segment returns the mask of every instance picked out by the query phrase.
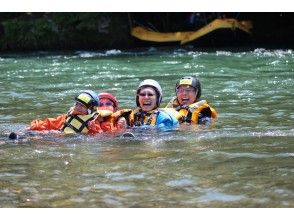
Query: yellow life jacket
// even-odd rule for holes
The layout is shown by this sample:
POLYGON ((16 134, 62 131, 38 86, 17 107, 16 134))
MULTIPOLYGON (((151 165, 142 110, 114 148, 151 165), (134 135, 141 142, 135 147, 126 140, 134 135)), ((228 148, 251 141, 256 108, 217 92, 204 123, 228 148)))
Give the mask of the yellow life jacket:
POLYGON ((132 111, 127 119, 128 123, 131 127, 136 126, 148 125, 153 126, 156 124, 157 113, 158 111, 157 109, 147 112, 143 112, 142 113, 141 108, 136 108, 136 109, 132 111))
POLYGON ((131 109, 125 108, 127 109, 122 109, 115 112, 111 115, 113 118, 118 119, 120 117, 128 117, 128 116, 132 111, 132 109, 131 109))
POLYGON ((112 120, 116 121, 121 117, 125 117, 125 118, 129 117, 130 113, 131 115, 132 110, 130 109, 123 109, 119 110, 115 112, 111 115, 112 120))
POLYGON ((171 107, 167 107, 159 109, 162 110, 170 114, 171 115, 172 115, 179 121, 181 121, 183 117, 183 116, 180 112, 176 111, 177 110, 171 107))
POLYGON ((63 126, 61 129, 64 133, 69 134, 81 133, 85 134, 88 133, 88 122, 96 118, 99 115, 96 113, 91 113, 93 114, 83 115, 76 115, 68 114, 66 118, 63 126))
POLYGON ((130 109, 122 109, 115 112, 114 112, 107 110, 97 110, 98 116, 99 116, 98 120, 101 121, 106 121, 114 123, 121 117, 124 117, 130 114, 132 110, 130 109))
POLYGON ((164 107, 166 108, 175 108, 180 105, 177 99, 177 97, 173 97, 169 102, 167 105, 167 106, 164 107))
POLYGON ((205 111, 210 111, 210 114, 212 119, 216 119, 217 117, 217 112, 213 108, 209 106, 205 100, 200 101, 192 104, 188 106, 181 106, 178 102, 177 98, 175 96, 167 105, 164 109, 165 110, 169 111, 178 119, 180 123, 194 123, 198 124, 199 115, 202 113, 205 113, 205 111), (176 111, 171 111, 170 108, 172 108, 176 111))
POLYGON ((96 113, 97 113, 99 117, 104 118, 106 118, 112 115, 114 113, 112 111, 108 110, 98 110, 97 108, 96 113))

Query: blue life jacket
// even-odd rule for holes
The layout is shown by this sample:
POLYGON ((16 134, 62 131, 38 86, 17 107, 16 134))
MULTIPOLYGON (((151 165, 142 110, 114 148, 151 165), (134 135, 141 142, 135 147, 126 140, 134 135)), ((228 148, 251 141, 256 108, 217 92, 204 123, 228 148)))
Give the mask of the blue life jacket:
POLYGON ((158 110, 156 124, 155 123, 156 128, 167 130, 165 129, 173 129, 177 127, 178 127, 179 123, 176 117, 173 115, 169 113, 162 110, 158 110))
POLYGON ((129 116, 127 120, 130 127, 135 127, 148 128, 153 127, 157 128, 161 130, 168 130, 176 128, 179 124, 179 123, 176 117, 168 112, 162 110, 158 110, 158 109, 148 112, 142 112, 140 108, 136 108, 138 109, 133 110, 129 116))

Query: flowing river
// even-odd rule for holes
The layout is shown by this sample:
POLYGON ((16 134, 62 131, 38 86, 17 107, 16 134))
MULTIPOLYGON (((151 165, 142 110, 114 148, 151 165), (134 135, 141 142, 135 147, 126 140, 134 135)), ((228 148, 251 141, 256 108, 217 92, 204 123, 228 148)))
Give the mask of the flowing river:
POLYGON ((145 50, 131 51, 112 50, 95 52, 91 51, 22 53, 14 54, 0 54, 0 207, 294 207, 294 55, 294 50, 274 50, 258 49, 237 51, 225 50, 198 51, 191 49, 160 49, 150 48, 145 50), (202 87, 202 98, 218 111, 218 121, 209 127, 181 126, 178 130, 159 133, 153 130, 143 132, 134 130, 136 138, 123 138, 118 134, 100 134, 92 137, 83 135, 60 137, 53 135, 38 135, 27 133, 25 129, 33 119, 51 117, 55 117, 67 111, 74 101, 74 97, 80 90, 91 89, 97 92, 110 92, 116 95, 122 108, 135 108, 135 90, 142 79, 150 78, 158 80, 164 90, 162 108, 174 96, 176 80, 186 75, 194 75, 200 79, 202 87), (8 140, 8 134, 13 131, 19 133, 24 138, 17 141, 8 140))

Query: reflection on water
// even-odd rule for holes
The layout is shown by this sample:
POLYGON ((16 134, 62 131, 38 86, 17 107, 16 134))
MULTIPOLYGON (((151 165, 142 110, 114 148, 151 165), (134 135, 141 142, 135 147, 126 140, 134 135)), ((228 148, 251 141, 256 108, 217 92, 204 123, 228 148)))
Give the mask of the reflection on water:
POLYGON ((293 152, 294 135, 293 121, 294 117, 293 108, 293 68, 293 50, 268 50, 260 49, 244 52, 221 51, 211 52, 203 52, 180 50, 153 50, 127 52, 116 50, 101 52, 43 53, 10 55, 4 54, 0 55, 0 201, 0 207, 294 207, 294 179, 293 152), (121 107, 135 107, 134 96, 136 87, 142 79, 151 78, 158 80, 161 84, 164 92, 163 103, 166 104, 173 95, 175 83, 182 75, 194 74, 201 80, 203 97, 219 112, 218 122, 210 127, 196 126, 183 126, 175 131, 158 133, 154 130, 130 130, 135 134, 135 138, 124 138, 119 134, 103 134, 95 136, 65 136, 54 133, 42 134, 24 131, 30 121, 36 118, 54 117, 65 112, 72 103, 74 95, 81 89, 112 92, 119 98, 121 107), (22 137, 19 141, 8 140, 8 134, 13 131, 22 137))

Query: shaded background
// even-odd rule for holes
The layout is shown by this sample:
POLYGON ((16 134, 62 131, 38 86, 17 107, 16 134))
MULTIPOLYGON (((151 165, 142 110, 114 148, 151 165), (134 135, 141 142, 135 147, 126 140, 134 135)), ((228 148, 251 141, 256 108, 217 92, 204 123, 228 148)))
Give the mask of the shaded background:
POLYGON ((243 47, 284 48, 293 48, 294 28, 293 22, 294 18, 294 13, 262 12, 258 13, 254 12, 246 13, 228 13, 224 12, 194 13, 171 12, 153 13, 146 12, 142 13, 129 13, 125 12, 117 13, 60 13, 56 12, 52 13, 0 13, 0 51, 20 51, 43 50, 89 50, 110 49, 114 48, 119 49, 131 49, 141 47, 176 46, 181 47, 179 42, 165 43, 161 43, 142 41, 135 38, 130 35, 130 28, 138 25, 162 32, 187 31, 196 30, 215 19, 216 18, 235 18, 239 20, 251 20, 253 24, 252 35, 246 33, 239 30, 220 29, 206 35, 201 38, 183 46, 192 45, 197 48, 224 47, 243 47))

